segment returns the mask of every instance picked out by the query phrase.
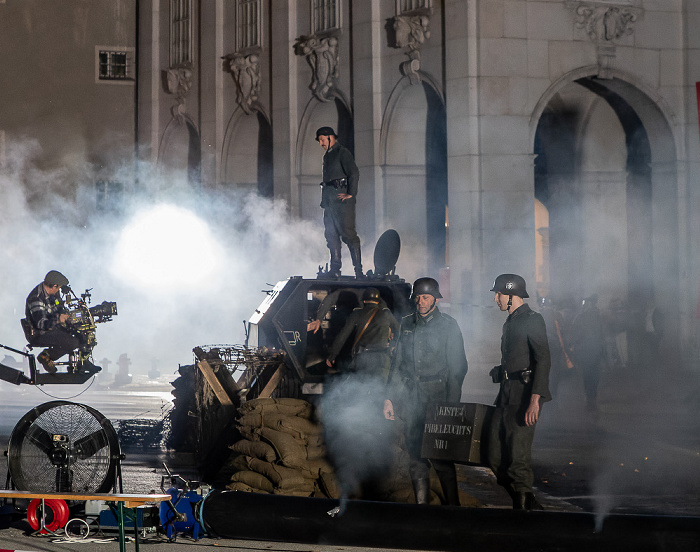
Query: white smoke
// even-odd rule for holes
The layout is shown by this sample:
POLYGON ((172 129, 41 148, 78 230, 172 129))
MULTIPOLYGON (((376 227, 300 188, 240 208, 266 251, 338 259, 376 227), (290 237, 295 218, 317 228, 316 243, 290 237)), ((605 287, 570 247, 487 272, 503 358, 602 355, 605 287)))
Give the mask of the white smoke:
MULTIPOLYGON (((139 167, 140 182, 125 185, 124 199, 118 210, 97 210, 95 184, 98 171, 82 159, 64 160, 65 169, 46 171, 37 168, 41 152, 39 144, 13 141, 0 177, 0 275, 3 285, 0 294, 0 343, 21 350, 26 342, 20 326, 26 296, 52 268, 66 274, 76 295, 90 288, 92 306, 106 300, 117 302, 118 314, 112 321, 97 326, 96 364, 106 357, 114 368, 120 355, 128 354, 133 373, 145 373, 153 368, 173 373, 179 365, 192 362, 192 347, 210 344, 242 344, 245 338, 244 323, 265 297, 261 291, 294 274, 312 278, 328 255, 319 223, 297 220, 289 215, 284 202, 261 198, 254 194, 226 194, 190 189, 178 175, 168 175, 167 186, 147 167, 139 167)), ((115 179, 133 178, 131 170, 126 170, 115 179)))

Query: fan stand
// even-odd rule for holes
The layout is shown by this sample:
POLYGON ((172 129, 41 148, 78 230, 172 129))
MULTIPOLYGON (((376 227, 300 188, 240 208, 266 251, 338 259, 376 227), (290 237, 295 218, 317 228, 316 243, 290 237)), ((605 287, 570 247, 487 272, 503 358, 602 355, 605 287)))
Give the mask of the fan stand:
MULTIPOLYGON (((12 432, 6 454, 8 459, 5 489, 36 493, 27 511, 27 518, 36 534, 53 534, 65 524, 68 511, 64 497, 47 501, 40 495, 60 493, 77 496, 100 493, 123 493, 123 483, 121 463, 125 456, 121 453, 117 434, 109 420, 91 407, 65 401, 54 401, 39 405, 23 416, 12 432), (33 462, 40 462, 44 473, 34 470, 33 462), (53 512, 53 521, 46 523, 47 513, 53 512)), ((16 497, 12 497, 12 507, 16 508, 16 497)))

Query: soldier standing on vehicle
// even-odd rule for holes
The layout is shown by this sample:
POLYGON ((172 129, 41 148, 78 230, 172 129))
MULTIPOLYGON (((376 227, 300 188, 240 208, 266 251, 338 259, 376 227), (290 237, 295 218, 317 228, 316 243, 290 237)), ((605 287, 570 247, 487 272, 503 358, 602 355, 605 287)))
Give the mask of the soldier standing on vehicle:
POLYGON ((528 298, 525 280, 520 276, 513 274, 502 274, 497 277, 491 290, 495 293, 495 301, 500 310, 509 314, 503 327, 501 342, 501 365, 492 369, 491 374, 493 381, 500 384, 499 392, 495 402, 496 409, 491 422, 488 453, 488 460, 499 484, 505 488, 513 499, 513 508, 525 510, 542 509, 532 490, 534 479, 531 463, 531 451, 535 430, 542 404, 551 399, 548 383, 550 367, 550 355, 544 319, 540 314, 533 311, 523 299, 528 298))
POLYGON ((459 505, 459 501, 455 465, 450 461, 421 459, 421 450, 426 412, 429 403, 442 402, 458 403, 461 399, 462 384, 468 368, 462 333, 456 321, 438 309, 437 304, 442 297, 437 281, 432 278, 419 278, 413 285, 412 299, 417 311, 402 319, 388 384, 388 396, 384 406, 384 414, 387 419, 395 419, 395 414, 404 420, 406 443, 410 459, 410 473, 417 504, 428 504, 430 500, 429 471, 431 463, 437 473, 447 505, 459 505))
POLYGON ((322 183, 322 200, 320 205, 324 210, 324 233, 330 253, 330 265, 328 276, 335 278, 339 277, 342 263, 341 258, 342 241, 348 245, 356 277, 363 278, 360 240, 355 228, 356 197, 358 189, 359 171, 350 151, 339 143, 334 130, 330 127, 320 127, 316 133, 316 139, 326 152, 323 157, 322 183))

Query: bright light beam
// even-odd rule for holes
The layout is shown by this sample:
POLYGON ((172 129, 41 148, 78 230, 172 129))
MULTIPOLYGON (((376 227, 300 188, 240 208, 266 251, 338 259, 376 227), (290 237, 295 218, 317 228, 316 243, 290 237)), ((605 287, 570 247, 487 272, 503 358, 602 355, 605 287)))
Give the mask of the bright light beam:
POLYGON ((137 213, 123 230, 117 242, 111 271, 123 282, 152 291, 171 292, 186 287, 202 286, 212 279, 219 271, 223 253, 220 246, 212 235, 206 223, 188 210, 172 205, 164 204, 137 213))

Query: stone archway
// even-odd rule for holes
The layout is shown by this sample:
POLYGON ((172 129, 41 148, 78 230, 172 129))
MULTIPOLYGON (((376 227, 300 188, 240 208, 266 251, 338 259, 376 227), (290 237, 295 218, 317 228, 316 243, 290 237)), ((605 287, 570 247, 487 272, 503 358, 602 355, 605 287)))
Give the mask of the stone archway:
POLYGON ((448 265, 447 237, 448 205, 446 113, 443 97, 436 86, 425 74, 420 84, 411 84, 407 78, 400 81, 389 100, 385 117, 382 125, 381 146, 384 176, 385 196, 384 215, 386 225, 397 230, 406 246, 416 253, 415 258, 428 259, 423 270, 437 277, 441 268, 448 265))
POLYGON ((158 171, 162 176, 161 190, 170 187, 174 182, 184 178, 186 185, 197 188, 201 185, 201 141, 199 132, 193 121, 186 115, 181 115, 172 119, 164 131, 159 150, 157 163, 158 171))
POLYGON ((231 118, 225 136, 222 154, 221 186, 225 190, 254 192, 265 197, 273 197, 273 150, 272 129, 269 120, 261 109, 253 109, 248 114, 238 108, 231 118))
MULTIPOLYGON (((666 350, 677 350, 676 339, 679 321, 678 305, 679 295, 678 201, 675 142, 668 119, 659 104, 623 78, 601 79, 579 74, 575 79, 560 83, 542 104, 534 135, 535 171, 535 197, 547 208, 548 226, 549 289, 541 290, 560 303, 574 302, 594 293, 600 297, 599 307, 605 308, 613 301, 624 300, 628 320, 635 321, 641 334, 649 331, 649 310, 656 307, 664 310, 665 327, 656 329, 666 342, 666 350)), ((630 352, 639 352, 637 347, 629 346, 630 352)), ((642 359, 638 361, 648 363, 652 358, 642 359)))

